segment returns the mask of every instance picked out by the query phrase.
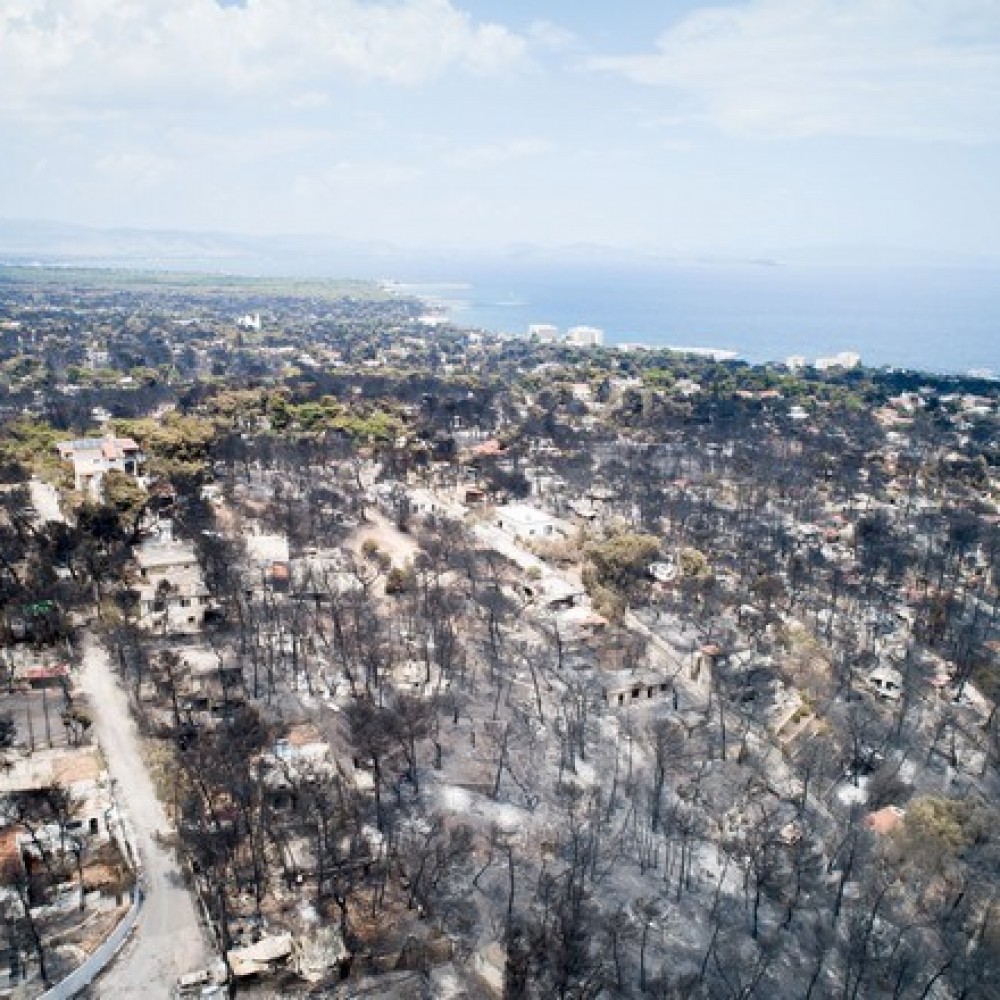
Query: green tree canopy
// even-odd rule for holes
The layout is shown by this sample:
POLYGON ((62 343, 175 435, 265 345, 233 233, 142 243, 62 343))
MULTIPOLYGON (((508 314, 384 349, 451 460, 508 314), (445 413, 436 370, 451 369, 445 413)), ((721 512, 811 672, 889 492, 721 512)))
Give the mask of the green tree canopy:
POLYGON ((595 583, 625 596, 633 594, 646 580, 648 566, 660 552, 660 541, 653 535, 636 532, 622 532, 613 535, 606 540, 588 545, 584 552, 592 568, 592 578, 595 583))

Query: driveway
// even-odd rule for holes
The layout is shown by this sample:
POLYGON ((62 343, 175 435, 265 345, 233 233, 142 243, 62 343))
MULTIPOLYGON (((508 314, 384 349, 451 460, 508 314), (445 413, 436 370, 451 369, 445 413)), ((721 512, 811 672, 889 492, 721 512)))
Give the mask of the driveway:
POLYGON ((37 512, 37 523, 42 524, 49 522, 65 522, 66 520, 59 503, 59 493, 55 487, 32 476, 29 482, 31 501, 37 512))
POLYGON ((94 984, 94 995, 122 1000, 158 1000, 169 997, 178 976, 208 964, 212 954, 197 915, 195 903, 173 855, 154 840, 154 831, 168 829, 167 817, 154 789, 141 755, 139 739, 124 693, 112 673, 107 655, 92 633, 84 633, 83 664, 78 685, 89 698, 97 738, 107 760, 108 770, 117 783, 117 798, 132 826, 133 841, 143 862, 145 900, 134 935, 110 967, 94 984))

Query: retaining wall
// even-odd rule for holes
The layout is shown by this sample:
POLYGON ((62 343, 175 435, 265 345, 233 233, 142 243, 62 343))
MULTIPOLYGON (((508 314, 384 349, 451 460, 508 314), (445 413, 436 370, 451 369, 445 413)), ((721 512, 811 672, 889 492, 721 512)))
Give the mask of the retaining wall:
POLYGON ((105 968, 113 959, 128 937, 135 925, 143 902, 142 890, 137 888, 135 899, 126 914, 107 938, 88 958, 85 962, 60 982, 41 995, 37 1000, 69 1000, 88 986, 105 968))

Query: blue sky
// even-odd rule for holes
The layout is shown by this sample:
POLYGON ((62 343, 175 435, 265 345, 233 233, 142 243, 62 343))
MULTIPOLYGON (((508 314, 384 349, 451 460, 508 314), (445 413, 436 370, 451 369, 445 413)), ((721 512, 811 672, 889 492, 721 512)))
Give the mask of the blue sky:
POLYGON ((937 257, 1000 257, 1000 0, 631 0, 621 5, 581 0, 285 0, 2 0, 0 18, 0 217, 54 219, 88 224, 262 233, 312 233, 409 245, 604 244, 675 254, 779 255, 795 248, 902 248, 937 257))

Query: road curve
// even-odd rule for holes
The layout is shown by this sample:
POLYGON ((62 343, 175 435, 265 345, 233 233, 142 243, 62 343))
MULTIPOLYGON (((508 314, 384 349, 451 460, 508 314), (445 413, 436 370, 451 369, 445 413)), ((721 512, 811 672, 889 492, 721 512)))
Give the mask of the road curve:
POLYGON ((169 997, 178 976, 207 964, 212 954, 198 919, 195 902, 185 884, 174 856, 155 841, 154 831, 167 829, 168 822, 143 761, 137 731, 129 711, 127 698, 112 673, 106 652, 91 632, 85 632, 79 687, 89 698, 97 738, 103 750, 111 776, 117 781, 117 799, 131 822, 133 837, 143 863, 145 901, 132 939, 93 986, 95 995, 120 1000, 157 1000, 169 997))

